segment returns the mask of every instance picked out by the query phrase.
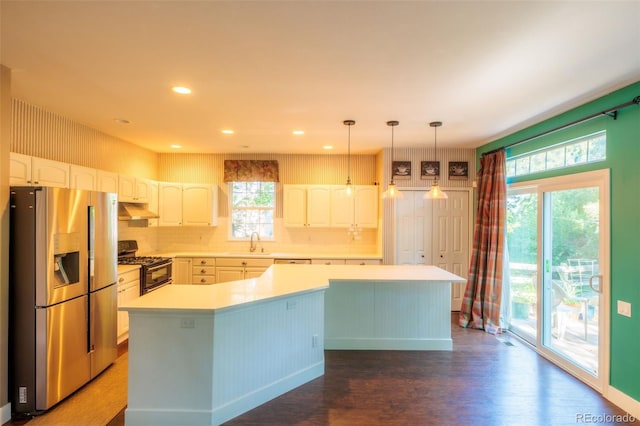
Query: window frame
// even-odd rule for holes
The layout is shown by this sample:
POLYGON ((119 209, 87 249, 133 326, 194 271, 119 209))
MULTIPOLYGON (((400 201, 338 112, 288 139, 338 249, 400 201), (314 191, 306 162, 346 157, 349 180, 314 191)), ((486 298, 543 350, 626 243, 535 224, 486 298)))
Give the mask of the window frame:
MULTIPOLYGON (((234 211, 239 210, 250 210, 263 211, 268 210, 272 211, 272 219, 271 226, 273 231, 271 236, 264 235, 258 231, 261 241, 275 241, 276 237, 276 228, 275 223, 277 204, 277 186, 278 182, 264 181, 227 181, 228 189, 228 194, 229 224, 227 232, 227 238, 231 241, 248 241, 252 238, 250 236, 238 237, 234 236, 233 227, 234 229, 234 211), (273 185, 273 206, 269 207, 259 206, 253 206, 236 208, 233 204, 234 196, 234 184, 257 184, 262 185, 268 183, 273 185)), ((258 225, 259 228, 260 223, 258 225)))

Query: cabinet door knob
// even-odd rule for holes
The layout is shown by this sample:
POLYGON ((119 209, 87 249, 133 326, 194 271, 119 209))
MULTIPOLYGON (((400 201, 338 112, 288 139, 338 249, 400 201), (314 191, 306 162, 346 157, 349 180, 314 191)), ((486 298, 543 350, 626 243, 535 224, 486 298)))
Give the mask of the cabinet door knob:
POLYGON ((205 277, 204 279, 203 277, 200 281, 201 283, 205 283, 206 281, 205 277))
POLYGON ((201 271, 202 275, 203 274, 207 271, 203 269, 201 271))
POLYGON ((206 265, 207 263, 207 261, 205 260, 201 260, 201 262, 199 262, 203 265, 206 265))

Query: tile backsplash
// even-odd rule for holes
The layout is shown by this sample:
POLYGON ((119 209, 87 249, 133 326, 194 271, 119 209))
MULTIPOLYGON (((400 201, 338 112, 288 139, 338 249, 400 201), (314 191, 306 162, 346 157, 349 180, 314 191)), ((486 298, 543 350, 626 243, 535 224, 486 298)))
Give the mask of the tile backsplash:
MULTIPOLYGON (((159 252, 165 253, 199 251, 222 252, 230 251, 237 252, 248 250, 249 245, 248 241, 229 241, 227 233, 227 217, 218 217, 218 227, 130 227, 128 222, 119 222, 119 239, 134 239, 138 241, 139 254, 159 252)), ((345 228, 289 228, 282 226, 282 219, 276 219, 275 228, 275 241, 261 240, 258 244, 259 249, 263 247, 265 252, 280 252, 306 254, 354 254, 373 255, 377 254, 377 229, 363 229, 357 238, 350 236, 345 228)))

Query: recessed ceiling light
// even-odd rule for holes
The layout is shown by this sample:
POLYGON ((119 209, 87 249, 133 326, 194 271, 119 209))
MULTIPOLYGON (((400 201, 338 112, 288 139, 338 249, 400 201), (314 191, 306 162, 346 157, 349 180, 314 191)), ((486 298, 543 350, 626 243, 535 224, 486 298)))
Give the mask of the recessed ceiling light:
POLYGON ((129 124, 132 123, 128 120, 120 118, 115 118, 114 121, 119 124, 129 124))
POLYGON ((182 148, 182 146, 178 144, 172 144, 171 147, 173 149, 178 149, 182 148))
POLYGON ((230 135, 236 133, 233 130, 229 129, 224 129, 220 132, 224 134, 230 135))
POLYGON ((175 86, 171 89, 176 93, 181 94, 189 94, 191 93, 191 89, 188 88, 183 86, 175 86))
POLYGON ((294 130, 292 133, 295 135, 304 135, 305 132, 302 130, 294 130))
POLYGON ((329 145, 326 145, 322 147, 324 148, 322 149, 329 150, 333 149, 333 146, 329 145))

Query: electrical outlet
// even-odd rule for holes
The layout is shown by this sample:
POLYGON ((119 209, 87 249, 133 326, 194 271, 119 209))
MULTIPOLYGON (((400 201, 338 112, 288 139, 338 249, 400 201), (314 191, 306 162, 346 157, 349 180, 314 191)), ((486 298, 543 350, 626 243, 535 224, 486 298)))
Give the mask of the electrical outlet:
POLYGON ((27 388, 23 386, 19 387, 19 403, 22 404, 26 404, 27 402, 27 388))
POLYGON ((296 301, 287 301, 287 302, 286 306, 287 310, 291 310, 296 308, 296 301))
POLYGON ((195 328, 195 320, 192 318, 182 318, 180 323, 180 327, 183 328, 188 328, 192 329, 195 328))
POLYGON ((312 347, 314 348, 318 347, 319 342, 319 338, 318 335, 313 335, 312 338, 312 347))
POLYGON ((617 313, 624 316, 631 317, 631 304, 628 302, 626 302, 619 300, 617 302, 617 313))

